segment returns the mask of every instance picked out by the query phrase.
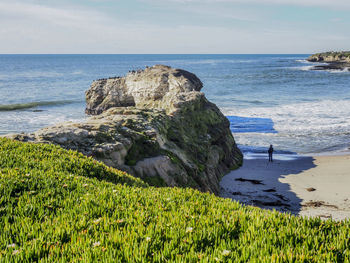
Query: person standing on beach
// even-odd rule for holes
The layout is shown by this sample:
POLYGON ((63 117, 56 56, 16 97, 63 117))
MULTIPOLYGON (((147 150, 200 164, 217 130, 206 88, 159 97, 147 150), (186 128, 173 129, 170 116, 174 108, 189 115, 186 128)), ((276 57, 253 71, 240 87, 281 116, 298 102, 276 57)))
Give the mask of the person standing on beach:
POLYGON ((273 158, 272 157, 274 149, 273 150, 273 145, 270 145, 270 148, 268 150, 269 158, 269 162, 273 162, 273 158))

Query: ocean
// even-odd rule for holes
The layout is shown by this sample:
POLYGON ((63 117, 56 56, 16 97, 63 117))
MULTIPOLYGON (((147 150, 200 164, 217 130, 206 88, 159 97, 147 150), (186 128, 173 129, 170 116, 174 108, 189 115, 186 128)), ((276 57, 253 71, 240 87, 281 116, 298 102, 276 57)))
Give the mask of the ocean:
POLYGON ((201 79, 204 85, 202 90, 208 99, 217 105, 228 118, 236 141, 247 158, 265 154, 269 145, 273 144, 277 154, 284 156, 292 156, 296 154, 304 154, 341 153, 349 151, 350 141, 350 71, 315 71, 311 69, 314 64, 306 61, 308 54, 292 55, 0 55, 0 134, 30 132, 46 126, 65 121, 82 121, 87 117, 84 113, 85 105, 84 93, 89 87, 93 80, 115 76, 123 76, 130 70, 140 69, 157 64, 163 64, 193 72, 201 79))

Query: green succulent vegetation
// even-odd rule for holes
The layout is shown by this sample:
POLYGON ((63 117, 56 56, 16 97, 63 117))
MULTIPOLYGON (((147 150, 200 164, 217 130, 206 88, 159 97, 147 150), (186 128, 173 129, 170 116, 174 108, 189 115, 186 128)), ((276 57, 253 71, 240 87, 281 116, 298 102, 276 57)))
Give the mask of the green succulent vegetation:
POLYGON ((330 56, 348 57, 350 57, 350 51, 329 51, 331 52, 328 52, 318 53, 314 55, 330 56))
POLYGON ((350 221, 336 222, 331 220, 307 219, 251 207, 191 189, 150 187, 145 183, 122 172, 111 168, 73 151, 66 151, 56 146, 16 142, 0 138, 0 262, 155 262, 346 262, 350 261, 350 221))

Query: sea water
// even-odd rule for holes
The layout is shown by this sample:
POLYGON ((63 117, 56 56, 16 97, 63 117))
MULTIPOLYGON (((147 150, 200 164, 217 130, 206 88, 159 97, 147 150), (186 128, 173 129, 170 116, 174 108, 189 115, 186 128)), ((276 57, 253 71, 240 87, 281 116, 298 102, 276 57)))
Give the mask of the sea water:
POLYGON ((313 64, 306 61, 308 54, 299 55, 0 55, 0 134, 30 132, 46 126, 65 121, 82 121, 87 117, 84 113, 85 103, 84 93, 95 79, 124 75, 130 70, 140 69, 157 64, 163 64, 193 72, 201 79, 204 85, 202 90, 210 101, 214 102, 228 118, 236 141, 247 157, 266 152, 271 143, 278 153, 286 155, 295 153, 309 154, 347 151, 350 144, 350 71, 312 71, 313 64))

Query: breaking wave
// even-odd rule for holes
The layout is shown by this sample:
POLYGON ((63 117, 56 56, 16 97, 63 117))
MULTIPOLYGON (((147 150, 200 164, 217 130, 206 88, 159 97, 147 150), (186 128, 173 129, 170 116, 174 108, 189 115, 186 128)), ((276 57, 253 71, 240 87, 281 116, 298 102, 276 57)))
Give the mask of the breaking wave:
MULTIPOLYGON (((304 153, 311 153, 320 152, 333 147, 336 145, 338 149, 350 144, 350 100, 322 100, 324 101, 301 103, 297 103, 272 107, 257 107, 241 109, 234 109, 222 108, 223 111, 226 116, 238 116, 248 118, 264 118, 271 119, 273 129, 277 133, 273 133, 266 131, 258 131, 243 133, 235 133, 235 137, 240 144, 245 145, 252 145, 263 147, 272 143, 279 146, 280 148, 295 152, 304 153)), ((270 131, 272 126, 269 126, 270 131)))
POLYGON ((0 111, 10 111, 21 110, 39 107, 40 106, 50 106, 63 105, 75 103, 77 101, 67 100, 61 100, 59 101, 42 101, 25 103, 11 104, 5 104, 1 105, 0 103, 0 111))

